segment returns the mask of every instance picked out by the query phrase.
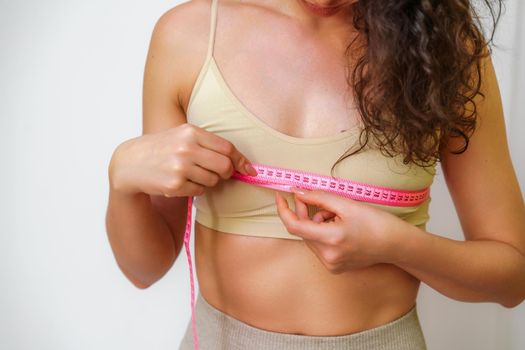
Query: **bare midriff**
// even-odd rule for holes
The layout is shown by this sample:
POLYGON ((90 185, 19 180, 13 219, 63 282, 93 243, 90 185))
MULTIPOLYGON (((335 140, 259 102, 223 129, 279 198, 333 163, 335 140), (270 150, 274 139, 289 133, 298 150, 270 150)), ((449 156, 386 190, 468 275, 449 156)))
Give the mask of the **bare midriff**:
POLYGON ((374 328, 390 322, 406 314, 415 304, 420 281, 397 266, 384 263, 336 274, 330 272, 302 240, 259 237, 219 232, 195 221, 195 261, 200 292, 206 301, 214 307, 234 318, 259 329, 284 333, 319 336, 332 336, 350 334, 374 328))

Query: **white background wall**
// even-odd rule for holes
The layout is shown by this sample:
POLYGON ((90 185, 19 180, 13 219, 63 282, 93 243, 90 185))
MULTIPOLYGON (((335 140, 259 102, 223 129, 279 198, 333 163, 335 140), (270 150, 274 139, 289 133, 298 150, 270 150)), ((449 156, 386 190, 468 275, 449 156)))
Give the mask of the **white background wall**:
MULTIPOLYGON (((151 31, 159 16, 178 1, 104 1, 98 0, 2 1, 0 15, 1 64, 0 69, 0 133, 1 161, 0 182, 3 193, 0 206, 0 349, 78 350, 89 349, 176 349, 190 316, 188 275, 186 258, 183 254, 164 278, 147 290, 136 289, 118 269, 106 237, 104 222, 108 194, 107 167, 113 148, 126 139, 140 135, 142 74, 151 31)), ((525 349, 525 303, 511 310, 491 303, 461 303, 447 298, 423 284, 418 302, 420 317, 430 350, 444 349, 511 350, 525 349)), ((498 43, 503 47, 494 58, 503 96, 513 159, 522 187, 525 183, 525 140, 518 137, 525 133, 522 101, 525 94, 525 70, 520 62, 525 58, 525 27, 515 20, 525 15, 525 4, 514 0, 508 2, 508 10, 498 34, 498 43)), ((433 200, 428 231, 456 239, 462 239, 461 230, 441 173, 438 171, 432 191, 433 200)))

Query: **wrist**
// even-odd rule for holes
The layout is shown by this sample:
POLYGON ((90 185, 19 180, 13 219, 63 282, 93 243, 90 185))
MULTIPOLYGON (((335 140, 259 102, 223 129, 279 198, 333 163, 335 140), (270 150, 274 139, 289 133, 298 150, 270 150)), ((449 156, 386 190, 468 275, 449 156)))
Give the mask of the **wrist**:
POLYGON ((117 194, 120 196, 125 196, 132 197, 141 192, 139 189, 133 188, 131 187, 123 181, 121 161, 122 153, 128 141, 127 141, 117 146, 113 153, 109 162, 108 169, 108 175, 110 192, 117 194))
POLYGON ((392 229, 386 244, 384 256, 387 263, 398 265, 404 263, 415 240, 423 231, 416 226, 401 220, 400 219, 399 225, 397 225, 392 229))
POLYGON ((147 193, 141 192, 126 192, 110 187, 109 193, 109 197, 114 201, 124 202, 135 201, 143 202, 144 201, 150 201, 151 196, 147 193))

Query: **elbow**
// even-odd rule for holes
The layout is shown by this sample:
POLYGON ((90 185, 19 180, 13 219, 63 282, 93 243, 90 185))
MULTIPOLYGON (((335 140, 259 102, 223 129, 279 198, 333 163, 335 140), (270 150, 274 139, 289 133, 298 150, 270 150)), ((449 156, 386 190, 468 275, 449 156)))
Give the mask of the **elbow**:
POLYGON ((499 303, 506 308, 511 309, 509 308, 514 308, 520 305, 525 299, 525 280, 523 283, 513 284, 513 288, 505 294, 505 296, 501 298, 499 303))
POLYGON ((515 308, 516 307, 522 303, 524 299, 519 299, 521 300, 516 300, 501 302, 500 304, 506 308, 509 309, 515 308))
POLYGON ((139 289, 148 289, 151 284, 134 283, 133 283, 133 285, 139 289))
POLYGON ((155 284, 164 274, 164 273, 161 274, 155 277, 151 277, 146 279, 139 279, 134 276, 130 275, 126 275, 126 276, 131 283, 137 288, 143 290, 147 289, 151 286, 155 284))
POLYGON ((505 292, 500 294, 500 300, 499 304, 509 309, 514 308, 522 304, 525 299, 525 259, 523 259, 520 264, 514 264, 515 269, 510 274, 510 276, 504 284, 507 285, 505 292))
POLYGON ((119 263, 117 262, 120 268, 127 280, 131 282, 136 288, 141 289, 146 289, 150 287, 151 285, 155 283, 155 280, 151 280, 148 282, 143 281, 143 280, 138 278, 133 274, 131 273, 119 263))
POLYGON ((134 263, 142 268, 127 268, 124 264, 117 260, 117 263, 121 271, 124 275, 136 288, 144 290, 148 288, 154 284, 158 281, 167 273, 174 262, 175 258, 174 254, 170 254, 167 259, 159 260, 155 261, 154 264, 150 264, 148 269, 144 269, 145 263, 141 265, 139 261, 134 263))
POLYGON ((140 282, 132 282, 134 286, 138 288, 138 289, 142 289, 142 290, 146 289, 152 285, 150 284, 144 284, 140 282))
POLYGON ((525 300, 525 297, 522 292, 522 295, 518 297, 511 298, 507 298, 506 300, 500 302, 500 304, 504 307, 509 309, 514 308, 518 306, 525 300))

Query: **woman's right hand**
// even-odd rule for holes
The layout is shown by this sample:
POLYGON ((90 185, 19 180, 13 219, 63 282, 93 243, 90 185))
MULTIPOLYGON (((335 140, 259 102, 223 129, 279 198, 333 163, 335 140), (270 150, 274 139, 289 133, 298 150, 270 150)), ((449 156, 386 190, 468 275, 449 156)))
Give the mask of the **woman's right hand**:
POLYGON ((153 195, 162 195, 166 197, 202 195, 207 187, 214 187, 220 179, 229 179, 235 170, 248 175, 257 175, 256 171, 245 156, 239 152, 231 142, 206 130, 188 123, 177 126, 157 133, 147 134, 125 141, 116 148, 112 156, 108 171, 112 189, 124 194, 135 194, 141 192, 153 195))

